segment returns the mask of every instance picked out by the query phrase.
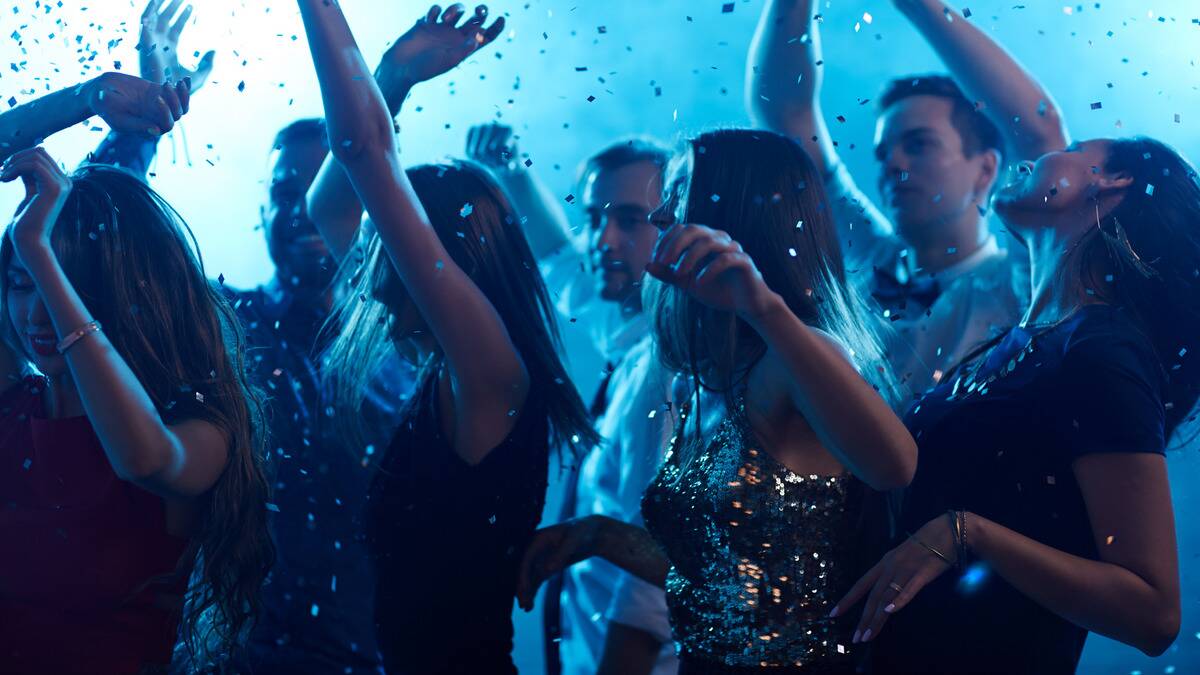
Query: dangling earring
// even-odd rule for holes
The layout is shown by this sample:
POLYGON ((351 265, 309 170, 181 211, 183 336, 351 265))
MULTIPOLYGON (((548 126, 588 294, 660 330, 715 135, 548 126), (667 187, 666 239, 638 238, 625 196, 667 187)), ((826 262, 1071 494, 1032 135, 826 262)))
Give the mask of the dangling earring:
POLYGON ((1125 230, 1116 216, 1112 214, 1113 230, 1112 234, 1105 230, 1100 217, 1098 200, 1095 200, 1096 226, 1107 242, 1118 254, 1122 254, 1126 262, 1146 278, 1158 276, 1157 271, 1147 265, 1133 248, 1125 230))

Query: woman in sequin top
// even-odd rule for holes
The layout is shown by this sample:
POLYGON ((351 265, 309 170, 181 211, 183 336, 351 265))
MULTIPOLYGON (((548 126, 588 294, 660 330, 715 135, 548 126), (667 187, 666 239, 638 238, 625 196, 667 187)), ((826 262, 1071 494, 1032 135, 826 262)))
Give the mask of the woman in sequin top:
POLYGON ((667 201, 652 219, 665 230, 648 271, 660 281, 647 290, 660 358, 677 374, 677 400, 686 401, 669 458, 642 501, 647 529, 596 516, 570 521, 540 531, 524 560, 518 598, 528 608, 539 581, 572 563, 596 555, 665 588, 684 673, 725 673, 770 666, 813 673, 854 671, 849 636, 826 616, 857 567, 859 520, 866 493, 906 486, 916 461, 915 444, 879 391, 891 391, 875 364, 880 352, 848 285, 833 224, 829 221, 819 174, 798 143, 770 132, 723 130, 695 137, 676 161, 667 201))

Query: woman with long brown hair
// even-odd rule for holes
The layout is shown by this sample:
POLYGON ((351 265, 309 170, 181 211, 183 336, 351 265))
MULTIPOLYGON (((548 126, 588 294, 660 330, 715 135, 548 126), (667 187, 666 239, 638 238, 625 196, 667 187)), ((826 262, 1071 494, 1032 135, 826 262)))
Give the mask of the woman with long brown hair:
POLYGON ((0 287, 6 312, 0 331, 16 358, 0 398, 0 538, 8 554, 0 558, 0 656, 7 673, 141 673, 166 670, 181 622, 188 645, 206 652, 228 653, 251 620, 272 556, 265 515, 268 486, 262 468, 258 399, 245 383, 239 328, 231 309, 206 278, 185 224, 164 200, 131 174, 104 166, 84 167, 68 178, 43 149, 16 152, 0 170, 0 181, 23 180, 27 195, 0 247, 0 287))
MULTIPOLYGON (((596 438, 584 406, 559 361, 552 306, 516 214, 494 179, 482 167, 462 162, 403 170, 386 97, 368 72, 338 4, 316 0, 299 0, 324 100, 334 165, 330 165, 311 193, 315 202, 340 194, 350 197, 342 206, 365 209, 378 232, 363 238, 365 255, 352 288, 337 311, 339 336, 331 347, 327 369, 347 415, 362 397, 362 379, 375 373, 381 354, 398 347, 422 361, 418 387, 383 457, 369 496, 367 534, 377 573, 376 608, 380 647, 389 673, 513 673, 511 611, 520 554, 536 528, 544 504, 550 446, 593 443, 596 438)), ((464 8, 456 3, 444 11, 435 6, 389 50, 405 79, 397 100, 403 100, 409 87, 447 71, 502 32, 503 18, 485 28, 486 6, 464 20, 464 8)), ((358 236, 358 218, 333 222, 318 215, 315 221, 336 255, 345 256, 358 236)), ((314 215, 336 210, 325 203, 310 210, 314 215)))
POLYGON ((664 230, 648 272, 661 282, 647 289, 657 348, 666 367, 678 373, 675 399, 682 413, 670 454, 641 502, 647 529, 594 515, 540 530, 523 563, 519 601, 528 608, 541 580, 571 564, 596 555, 647 581, 665 587, 683 673, 734 673, 767 665, 781 672, 853 672, 857 657, 849 648, 848 624, 827 618, 827 613, 873 551, 868 543, 881 538, 886 515, 880 492, 907 484, 916 461, 915 444, 888 404, 895 387, 882 363, 878 342, 846 274, 818 172, 798 143, 772 132, 722 130, 694 137, 677 159, 667 201, 652 217, 664 230))

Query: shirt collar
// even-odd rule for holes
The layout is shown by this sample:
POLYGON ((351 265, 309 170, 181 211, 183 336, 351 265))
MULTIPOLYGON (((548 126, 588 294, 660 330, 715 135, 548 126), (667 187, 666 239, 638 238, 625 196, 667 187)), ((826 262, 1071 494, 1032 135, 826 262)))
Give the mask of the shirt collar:
POLYGON ((959 261, 941 270, 934 272, 929 272, 922 270, 916 273, 913 277, 931 277, 937 280, 944 287, 959 278, 975 270, 986 262, 1003 253, 999 247, 995 235, 990 235, 978 249, 959 261))

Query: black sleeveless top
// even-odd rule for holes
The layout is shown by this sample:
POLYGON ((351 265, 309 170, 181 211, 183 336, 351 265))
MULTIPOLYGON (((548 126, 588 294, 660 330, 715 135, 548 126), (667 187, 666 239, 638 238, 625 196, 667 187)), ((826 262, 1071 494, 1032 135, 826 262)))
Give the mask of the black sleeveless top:
POLYGON ((435 371, 425 376, 383 458, 369 493, 366 533, 377 576, 376 615, 379 642, 388 674, 517 673, 511 659, 513 632, 511 619, 519 561, 539 522, 547 488, 549 433, 547 414, 536 389, 531 390, 523 410, 510 411, 518 420, 510 434, 475 467, 461 459, 442 435, 437 401, 438 377, 435 371))

